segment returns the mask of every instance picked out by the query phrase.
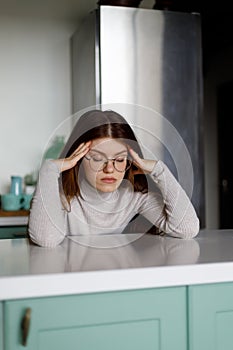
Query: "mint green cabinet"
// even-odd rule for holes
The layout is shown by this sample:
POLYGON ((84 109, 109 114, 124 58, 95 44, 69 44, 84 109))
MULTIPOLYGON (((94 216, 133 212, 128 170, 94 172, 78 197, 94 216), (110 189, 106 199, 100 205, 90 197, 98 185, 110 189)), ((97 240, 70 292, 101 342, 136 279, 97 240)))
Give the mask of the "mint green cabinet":
POLYGON ((3 304, 4 303, 0 302, 0 350, 3 350, 3 304))
POLYGON ((52 297, 34 299, 5 301, 4 306, 4 319, 5 323, 4 332, 5 346, 4 350, 28 349, 33 350, 110 350, 187 350, 187 332, 186 287, 175 287, 171 288, 163 288, 139 290, 86 294, 72 296, 52 297), (27 308, 31 308, 31 319, 26 348, 21 345, 22 339, 21 324, 27 308))
POLYGON ((189 325, 189 334, 190 350, 233 350, 233 283, 223 283, 221 284, 216 284, 192 286, 189 287, 189 316, 190 320, 189 325))
POLYGON ((53 297, 6 301, 0 303, 0 350, 34 349, 41 350, 93 350, 125 350, 214 350, 233 350, 233 283, 218 283, 220 284, 197 285, 185 287, 175 287, 100 293, 85 294, 70 296, 53 297), (22 346, 22 323, 27 309, 31 309, 31 318, 26 346, 22 346))

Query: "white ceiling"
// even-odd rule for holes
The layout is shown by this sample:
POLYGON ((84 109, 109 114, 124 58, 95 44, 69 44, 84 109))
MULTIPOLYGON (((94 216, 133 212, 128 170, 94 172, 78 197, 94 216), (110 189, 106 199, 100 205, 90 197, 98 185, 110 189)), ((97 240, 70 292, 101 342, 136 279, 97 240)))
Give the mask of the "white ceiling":
POLYGON ((79 20, 83 18, 92 10, 98 7, 97 0, 0 0, 0 16, 28 16, 36 18, 51 18, 65 20, 79 20))

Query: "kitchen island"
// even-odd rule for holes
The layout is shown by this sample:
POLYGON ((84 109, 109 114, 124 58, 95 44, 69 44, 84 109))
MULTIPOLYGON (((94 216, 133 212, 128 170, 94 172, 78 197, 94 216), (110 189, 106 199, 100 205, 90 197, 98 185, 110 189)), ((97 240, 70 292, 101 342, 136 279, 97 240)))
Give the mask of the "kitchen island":
POLYGON ((0 343, 0 350, 18 349, 25 338, 18 330, 26 322, 29 311, 32 316, 31 329, 27 337, 28 349, 73 349, 76 343, 80 343, 80 349, 149 349, 176 350, 189 349, 196 350, 233 349, 233 338, 230 326, 233 322, 233 230, 201 230, 196 239, 184 240, 169 237, 137 234, 100 236, 79 236, 67 237, 61 245, 52 249, 38 247, 29 243, 27 239, 4 240, 0 241, 0 315, 4 321, 5 327, 1 329, 4 345, 0 343), (64 345, 64 339, 69 340, 69 345, 64 345))

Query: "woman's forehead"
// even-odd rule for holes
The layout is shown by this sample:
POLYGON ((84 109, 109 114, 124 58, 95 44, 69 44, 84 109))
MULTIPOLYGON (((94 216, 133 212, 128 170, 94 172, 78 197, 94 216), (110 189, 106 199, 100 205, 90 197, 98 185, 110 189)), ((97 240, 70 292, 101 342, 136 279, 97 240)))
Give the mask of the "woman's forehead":
POLYGON ((109 138, 101 138, 93 140, 91 145, 91 149, 94 150, 103 152, 107 153, 111 152, 115 152, 117 153, 127 151, 127 147, 125 143, 123 141, 116 139, 111 138, 107 137, 109 138))

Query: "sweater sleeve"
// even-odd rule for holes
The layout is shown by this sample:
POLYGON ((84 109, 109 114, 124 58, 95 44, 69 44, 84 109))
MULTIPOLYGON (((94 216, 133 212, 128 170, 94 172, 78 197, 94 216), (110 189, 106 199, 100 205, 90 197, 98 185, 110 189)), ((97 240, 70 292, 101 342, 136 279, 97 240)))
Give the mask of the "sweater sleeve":
POLYGON ((32 200, 32 204, 29 217, 29 235, 32 241, 38 245, 51 248, 56 246, 61 243, 67 234, 66 231, 67 213, 63 208, 60 198, 58 181, 60 174, 57 166, 52 160, 46 160, 43 164, 40 170, 37 186, 32 200))
POLYGON ((156 184, 161 193, 149 193, 142 209, 142 215, 144 216, 163 232, 171 236, 181 238, 190 238, 194 237, 198 234, 200 227, 199 220, 196 214, 196 212, 188 196, 166 165, 160 160, 156 164, 151 174, 151 178, 156 184))

